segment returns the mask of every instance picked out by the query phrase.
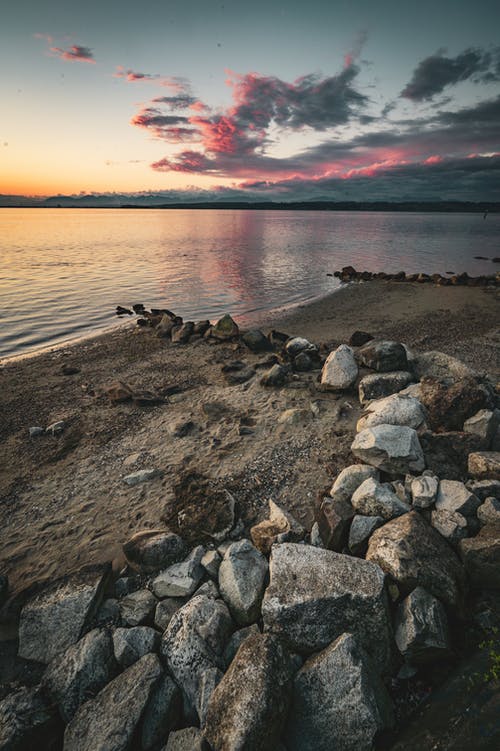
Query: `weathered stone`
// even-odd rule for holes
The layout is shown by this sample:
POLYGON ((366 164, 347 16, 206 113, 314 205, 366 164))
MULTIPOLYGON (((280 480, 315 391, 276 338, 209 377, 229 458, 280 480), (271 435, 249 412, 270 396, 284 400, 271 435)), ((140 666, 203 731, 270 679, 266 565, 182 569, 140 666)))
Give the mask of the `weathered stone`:
POLYGON ((156 327, 156 333, 158 337, 163 338, 169 338, 173 329, 176 325, 176 317, 172 315, 164 314, 156 327))
POLYGON ((364 555, 367 547, 369 538, 375 530, 384 524, 384 519, 380 516, 373 516, 355 515, 352 521, 349 533, 348 547, 352 554, 357 555, 364 555))
POLYGON ((447 616, 442 603, 420 586, 414 589, 399 606, 396 615, 395 640, 399 650, 407 662, 416 665, 428 663, 440 658, 449 656, 450 652, 447 616))
POLYGON ((486 479, 500 480, 500 452, 492 452, 481 451, 470 454, 468 460, 468 473, 474 478, 479 480, 486 479))
POLYGON ((254 353, 259 353, 272 350, 272 345, 262 331, 254 329, 244 333, 242 336, 242 340, 247 347, 254 353))
POLYGON ((397 371, 393 372, 369 374, 361 379, 359 383, 359 399, 362 405, 371 400, 377 400, 398 392, 399 392, 410 384, 413 379, 412 375, 407 371, 397 371))
POLYGON ((472 433, 478 435, 484 442, 486 450, 490 447, 500 425, 500 409, 488 410, 484 409, 479 411, 474 415, 465 421, 463 428, 464 432, 472 433))
POLYGON ((462 482, 450 480, 440 480, 435 506, 438 511, 444 510, 453 512, 457 512, 465 516, 474 516, 477 509, 480 504, 480 500, 472 493, 468 489, 462 482))
POLYGON ((169 733, 167 744, 164 751, 205 751, 206 745, 204 742, 202 732, 196 727, 190 727, 169 733))
POLYGON ((411 480, 410 489, 413 505, 418 508, 427 508, 433 505, 437 496, 439 480, 435 476, 424 475, 423 476, 415 478, 411 480))
POLYGON ((206 552, 201 560, 201 564, 210 577, 214 579, 218 579, 218 573, 221 561, 221 557, 217 550, 208 550, 206 552))
POLYGON ((219 570, 219 589, 235 621, 242 626, 250 625, 260 617, 260 606, 262 599, 268 567, 266 559, 252 544, 249 540, 244 539, 232 544, 225 554, 219 570))
POLYGON ((122 620, 127 625, 132 627, 146 624, 151 621, 156 607, 157 601, 153 594, 149 590, 141 589, 128 595, 119 602, 120 606, 122 620))
POLYGON ((348 344, 352 347, 359 347, 374 339, 374 338, 370 333, 361 331, 355 331, 350 337, 348 344))
POLYGON ((417 433, 414 429, 404 426, 378 425, 372 428, 367 428, 357 434, 351 447, 352 453, 363 461, 391 474, 405 474, 409 472, 421 472, 425 466, 424 457, 417 433))
POLYGON ((77 573, 51 583, 42 588, 40 592, 28 600, 21 612, 19 628, 19 657, 48 664, 56 656, 78 641, 89 625, 100 604, 103 590, 109 577, 110 566, 84 569, 77 573))
POLYGON ((205 319, 200 321, 195 322, 194 327, 193 334, 198 335, 203 337, 206 332, 210 327, 210 321, 205 319))
POLYGON ((333 498, 346 501, 350 501, 353 494, 358 487, 368 478, 379 479, 379 472, 372 466, 365 464, 355 464, 347 467, 340 472, 332 486, 330 494, 333 498))
POLYGON ((421 379, 421 400, 428 412, 428 424, 433 431, 462 431, 465 421, 479 410, 488 407, 491 403, 491 396, 485 387, 472 379, 465 379, 452 383, 442 382, 430 377, 421 379))
POLYGON ((62 718, 66 724, 70 722, 80 705, 95 695, 108 684, 118 671, 114 657, 112 641, 108 631, 101 629, 95 629, 67 649, 63 655, 55 657, 45 671, 42 681, 42 685, 44 690, 58 707, 62 718))
POLYGON ((308 372, 313 369, 317 366, 319 366, 318 356, 314 357, 308 352, 303 351, 296 355, 293 359, 293 367, 295 371, 300 372, 308 372))
POLYGON ((238 630, 233 633, 224 651, 224 660, 228 668, 234 658, 239 648, 245 639, 254 634, 260 634, 257 624, 251 624, 251 625, 238 630))
POLYGON ((192 595, 196 589, 204 575, 204 571, 201 562, 206 550, 201 546, 197 546, 183 562, 174 564, 161 573, 152 581, 151 586, 154 593, 158 598, 171 597, 188 597, 192 595))
POLYGON ((500 500, 500 480, 471 480, 467 481, 466 485, 472 493, 482 501, 486 500, 487 498, 492 497, 500 500))
POLYGON ((64 737, 64 751, 124 751, 130 747, 132 740, 150 696, 163 673, 157 655, 148 654, 111 681, 95 698, 83 703, 66 729, 64 737))
POLYGON ((214 598, 221 597, 217 586, 213 580, 209 580, 205 582, 196 590, 195 595, 202 595, 214 598))
POLYGON ((171 333, 171 339, 173 343, 178 343, 182 344, 187 343, 190 337, 194 332, 194 322, 189 321, 184 323, 178 327, 176 326, 172 328, 171 333))
POLYGON ((230 315, 226 313, 211 329, 211 336, 214 338, 222 341, 232 339, 239 335, 239 329, 237 325, 230 315))
POLYGON ((476 537, 462 540, 459 544, 460 554, 470 581, 473 586, 480 589, 486 589, 491 588, 500 589, 500 524, 486 524, 476 537))
POLYGON ((312 352, 317 353, 317 346, 306 339, 301 337, 295 337, 286 342, 285 347, 286 351, 290 358, 294 358, 298 355, 303 352, 312 352))
POLYGON ((103 601, 98 610, 95 619, 95 625, 100 627, 106 625, 120 625, 121 617, 121 613, 118 600, 114 598, 108 598, 103 601))
POLYGON ((145 626, 138 626, 130 628, 117 628, 113 633, 113 644, 114 654, 117 661, 122 668, 126 668, 130 666, 147 654, 158 651, 160 639, 160 635, 152 628, 145 626))
POLYGON ((472 451, 480 450, 481 440, 478 436, 461 432, 434 433, 427 431, 419 436, 428 469, 442 479, 463 480, 467 475, 468 454, 472 451))
POLYGON ((36 749, 49 748, 54 732, 57 728, 57 712, 55 707, 47 702, 39 688, 40 687, 28 688, 23 687, 3 698, 0 702, 0 748, 4 751, 30 751, 36 749))
POLYGON ((380 678, 369 657, 350 633, 344 633, 320 653, 310 657, 294 678, 293 699, 287 727, 286 743, 288 751, 330 751, 335 748, 344 751, 370 751, 373 747, 373 740, 378 731, 393 725, 394 717, 390 698, 380 678))
POLYGON ((355 512, 351 504, 347 501, 341 500, 334 498, 324 498, 320 506, 317 519, 320 535, 325 548, 341 552, 346 545, 349 532, 350 525, 355 512))
POLYGON ((123 551, 130 566, 143 573, 150 573, 166 567, 180 560, 185 556, 187 551, 184 541, 177 535, 167 530, 146 530, 134 534, 123 546, 123 551))
POLYGON ((162 472, 158 469, 142 469, 123 477, 123 482, 130 486, 136 486, 136 485, 151 481, 162 476, 162 472))
POLYGON ((287 511, 270 499, 269 502, 269 518, 251 528, 250 533, 253 542, 256 548, 265 555, 269 554, 272 545, 277 539, 280 534, 288 534, 290 541, 300 541, 305 535, 305 531, 301 524, 287 511))
POLYGON ((457 543, 462 539, 468 536, 468 530, 467 519, 461 513, 452 511, 445 509, 440 510, 433 510, 431 514, 431 525, 452 545, 457 543))
POLYGON ((378 425, 394 425, 405 426, 416 429, 422 426, 425 422, 425 413, 421 404, 418 400, 410 396, 397 394, 393 394, 382 399, 372 401, 358 421, 356 427, 357 431, 378 425))
POLYGON ((358 374, 358 368, 353 351, 349 346, 343 344, 329 354, 324 364, 321 374, 321 384, 323 388, 331 390, 348 390, 354 383, 358 374))
POLYGON ((352 496, 351 502, 352 506, 356 512, 369 516, 380 516, 386 520, 406 513, 410 510, 410 506, 401 500, 391 489, 389 485, 380 483, 372 478, 368 478, 359 487, 352 496))
POLYGON ((116 580, 114 587, 114 592, 116 597, 120 598, 139 590, 141 587, 141 576, 133 575, 135 576, 129 576, 121 577, 116 580))
POLYGON ((286 382, 290 373, 290 367, 276 363, 265 373, 260 382, 262 386, 271 387, 282 387, 286 382))
POLYGON ((170 529, 176 532, 191 546, 201 542, 214 541, 219 542, 227 537, 234 526, 235 518, 235 499, 229 491, 218 483, 200 474, 191 473, 182 477, 179 482, 174 488, 174 493, 164 509, 162 519, 170 529))
POLYGON ((141 748, 145 751, 160 748, 171 731, 180 724, 182 717, 182 704, 180 691, 170 676, 164 674, 152 691, 141 722, 141 748))
POLYGON ((258 749, 262 751, 276 751, 289 705, 293 665, 286 650, 278 639, 272 635, 254 634, 243 642, 224 677, 213 693, 207 711, 205 727, 205 736, 212 748, 222 751, 241 749, 258 749))
POLYGON ((154 626, 163 632, 167 627, 173 615, 185 604, 185 600, 182 598, 166 598, 158 603, 156 607, 154 619, 154 626))
POLYGON ((408 363, 406 351, 403 345, 397 342, 375 340, 369 342, 357 351, 357 357, 360 363, 366 367, 380 372, 403 371, 408 371, 408 363))
POLYGON ((414 371, 418 379, 426 377, 430 377, 442 380, 454 381, 477 377, 477 373, 459 360, 442 352, 434 351, 427 351, 416 355, 413 365, 414 371))
POLYGON ((464 582, 463 571, 458 559, 439 533, 427 524, 417 512, 412 511, 407 514, 392 520, 374 532, 370 540, 366 557, 368 561, 376 563, 394 579, 403 594, 407 594, 417 586, 421 586, 446 604, 452 607, 461 603, 464 582))
POLYGON ((309 546, 293 544, 281 544, 273 547, 270 565, 270 582, 263 599, 262 610, 265 630, 281 636, 294 651, 310 652, 322 649, 345 631, 350 631, 359 637, 360 642, 374 659, 380 669, 386 670, 390 654, 390 630, 383 573, 378 566, 364 560, 309 546), (375 632, 378 639, 372 639, 375 632))
POLYGON ((482 524, 500 524, 500 500, 493 497, 488 497, 477 510, 477 517, 482 524))

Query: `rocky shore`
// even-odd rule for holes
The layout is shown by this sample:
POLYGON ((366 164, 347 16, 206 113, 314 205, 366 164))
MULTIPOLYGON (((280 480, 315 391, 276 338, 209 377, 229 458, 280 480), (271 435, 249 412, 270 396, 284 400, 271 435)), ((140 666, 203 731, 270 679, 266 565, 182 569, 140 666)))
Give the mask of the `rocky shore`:
POLYGON ((4 404, 2 502, 6 545, 2 554, 0 645, 0 749, 247 749, 395 749, 497 748, 499 740, 500 402, 492 353, 471 364, 466 341, 488 336, 492 352, 496 344, 488 326, 492 300, 484 290, 464 290, 476 296, 464 315, 463 360, 394 336, 398 314, 382 332, 376 314, 365 331, 366 313, 352 316, 372 294, 358 287, 330 306, 331 339, 313 337, 288 318, 272 329, 241 331, 229 315, 217 322, 184 322, 170 311, 135 310, 144 323, 109 340, 39 359, 2 368, 4 404), (25 403, 26 376, 44 371, 53 396, 25 403), (472 333, 464 320, 477 314, 484 328, 472 333))

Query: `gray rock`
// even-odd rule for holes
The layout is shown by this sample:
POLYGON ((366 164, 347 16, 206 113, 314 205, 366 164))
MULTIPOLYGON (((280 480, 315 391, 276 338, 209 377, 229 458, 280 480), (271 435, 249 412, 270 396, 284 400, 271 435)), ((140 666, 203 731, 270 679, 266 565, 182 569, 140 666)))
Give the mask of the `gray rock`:
POLYGON ((310 544, 315 547, 324 548, 324 544, 320 534, 318 522, 314 522, 311 529, 310 536, 310 544))
POLYGON ((66 724, 70 722, 80 705, 95 695, 108 684, 118 671, 118 667, 114 659, 112 641, 108 631, 100 629, 96 629, 90 632, 75 644, 69 647, 62 656, 55 657, 48 666, 42 679, 42 686, 44 690, 58 707, 62 718, 66 724))
POLYGON ((412 375, 407 371, 396 371, 394 372, 369 374, 361 379, 359 383, 359 399, 361 404, 365 404, 369 401, 382 398, 390 395, 399 392, 410 384, 413 379, 412 375))
POLYGON ((288 355, 292 358, 294 358, 298 355, 303 352, 317 352, 317 347, 312 343, 306 339, 301 337, 295 337, 287 341, 285 348, 288 355))
POLYGON ((390 655, 390 629, 383 573, 378 566, 364 560, 309 546, 293 544, 282 544, 273 547, 270 565, 270 582, 264 597, 262 608, 265 631, 272 632, 282 637, 292 650, 306 653, 322 649, 346 630, 357 635, 361 643, 382 670, 387 668, 390 655), (372 639, 375 632, 378 639, 372 639))
POLYGON ((422 426, 425 422, 425 412, 420 402, 413 397, 407 395, 393 394, 382 399, 372 401, 366 408, 362 416, 358 421, 356 427, 358 432, 366 428, 378 425, 396 425, 405 426, 416 429, 422 426))
POLYGON ((181 537, 169 531, 163 530, 146 530, 134 534, 123 546, 123 550, 128 563, 134 569, 144 573, 151 573, 169 566, 183 559, 187 552, 186 546, 181 537))
POLYGON ((477 510, 477 517, 482 524, 500 524, 500 500, 493 497, 488 497, 477 510))
POLYGON ((353 350, 348 346, 343 344, 329 354, 324 364, 321 374, 321 384, 325 389, 334 390, 346 390, 354 384, 358 374, 358 369, 353 350))
POLYGON ((119 602, 123 622, 127 625, 132 627, 146 624, 152 621, 153 615, 156 607, 157 601, 153 594, 148 589, 142 589, 128 595, 119 602))
POLYGON ((270 369, 261 379, 261 385, 268 387, 279 387, 284 385, 288 378, 290 371, 289 366, 286 366, 275 364, 270 369))
POLYGON ((419 380, 424 377, 432 377, 441 380, 457 381, 467 378, 474 378, 478 374, 459 360, 441 352, 435 351, 429 351, 416 355, 413 365, 414 372, 419 380))
POLYGON ((112 681, 94 698, 82 704, 75 716, 66 729, 64 737, 64 751, 124 751, 129 748, 151 694, 163 674, 157 655, 148 654, 122 673, 112 681))
POLYGON ((353 507, 359 514, 363 514, 369 516, 380 516, 386 520, 402 515, 410 511, 410 506, 402 501, 398 497, 387 484, 382 484, 370 477, 362 483, 352 496, 351 503, 353 507))
POLYGON ((350 502, 329 497, 322 500, 317 517, 317 521, 321 539, 323 543, 322 547, 339 552, 342 552, 347 542, 351 521, 355 512, 350 502))
POLYGON ((350 501, 353 494, 358 487, 368 478, 379 479, 379 472, 372 466, 365 464, 355 464, 347 467, 340 472, 332 486, 329 494, 334 498, 346 501, 350 501))
POLYGON ((459 544, 460 553, 470 582, 476 589, 500 589, 500 524, 486 524, 476 537, 462 540, 459 544))
POLYGON ((439 510, 433 510, 431 514, 431 525, 452 545, 457 543, 462 539, 468 536, 468 530, 467 519, 460 513, 444 509, 439 510))
POLYGON ((219 570, 219 587, 221 595, 227 604, 234 619, 241 626, 249 625, 257 620, 260 615, 260 606, 262 599, 268 567, 266 559, 252 544, 249 540, 244 539, 232 544, 228 549, 225 554, 219 570))
POLYGON ((460 513, 464 516, 473 516, 480 504, 480 501, 462 482, 450 480, 441 480, 439 486, 435 504, 436 510, 443 510, 460 513))
POLYGON ((152 480, 158 478, 162 476, 162 472, 158 469, 142 469, 123 477, 123 482, 130 486, 135 486, 152 480))
POLYGON ((180 691, 170 676, 164 675, 152 691, 142 719, 141 738, 141 748, 145 751, 152 749, 160 748, 171 731, 181 723, 182 717, 182 703, 180 691))
POLYGON ((211 697, 214 691, 223 677, 223 672, 214 667, 206 670, 201 675, 198 688, 198 698, 197 705, 200 722, 200 726, 204 726, 207 712, 211 697))
POLYGON ((191 727, 169 733, 167 744, 164 751, 203 751, 206 747, 203 738, 202 732, 196 727, 191 727))
POLYGON ((183 344, 188 342, 189 338, 194 332, 194 322, 189 321, 184 323, 178 327, 173 327, 171 333, 171 339, 173 343, 178 343, 183 344))
POLYGON ((384 524, 384 519, 380 516, 373 516, 355 515, 352 521, 349 534, 348 545, 349 549, 353 555, 363 555, 366 551, 368 541, 374 531, 384 524))
POLYGON ((121 598, 127 596, 127 595, 139 590, 142 586, 141 582, 141 578, 138 576, 124 576, 116 580, 114 588, 116 598, 121 598))
POLYGON ((358 350, 357 355, 359 362, 364 366, 379 372, 408 371, 408 365, 407 354, 404 346, 398 342, 388 341, 372 340, 358 350))
POLYGON ((335 748, 344 751, 371 751, 376 733, 394 724, 394 717, 390 698, 380 678, 369 657, 350 633, 344 633, 324 650, 308 659, 295 677, 293 691, 293 701, 287 727, 286 742, 288 751, 330 751, 335 748))
POLYGON ((115 658, 122 668, 126 668, 130 666, 147 654, 158 651, 160 640, 160 635, 152 628, 145 626, 139 626, 130 628, 117 628, 113 633, 113 646, 115 658))
POLYGON ((56 656, 78 641, 89 625, 100 604, 103 590, 109 577, 110 568, 107 566, 90 568, 49 584, 43 588, 25 604, 21 612, 19 628, 19 657, 48 664, 56 656))
POLYGON ((402 594, 407 594, 417 586, 421 586, 447 605, 452 607, 462 603, 464 580, 463 571, 458 559, 439 533, 427 524, 417 512, 413 511, 392 520, 374 532, 370 539, 366 559, 377 564, 396 582, 402 594))
POLYGON ((254 634, 260 634, 259 627, 255 624, 245 627, 234 632, 231 637, 224 651, 224 658, 225 662, 228 667, 234 658, 239 648, 245 639, 254 634))
POLYGON ((262 751, 276 751, 289 705, 293 665, 289 655, 278 638, 268 634, 254 634, 244 641, 225 675, 213 693, 207 711, 204 735, 213 749, 258 749, 262 751))
POLYGON ((409 472, 421 472, 425 467, 425 461, 416 430, 405 426, 378 425, 372 428, 367 428, 357 434, 351 447, 352 453, 361 460, 391 474, 405 474, 409 472))
POLYGON ((202 595, 210 597, 215 599, 221 597, 217 586, 214 581, 210 580, 205 582, 196 590, 195 595, 202 595))
POLYGON ((201 564, 204 568, 209 576, 213 579, 217 579, 220 565, 222 559, 220 555, 217 550, 208 550, 206 552, 201 560, 201 564))
POLYGON ((420 586, 414 589, 399 606, 396 615, 395 640, 399 650, 407 662, 416 665, 426 664, 440 658, 449 656, 450 651, 447 616, 442 603, 420 586))
POLYGON ((121 620, 121 612, 118 600, 114 598, 107 598, 100 606, 96 616, 95 622, 97 626, 112 625, 119 625, 121 620))
POLYGON ((201 546, 197 546, 183 562, 175 564, 171 566, 157 576, 153 581, 151 585, 154 593, 158 598, 171 597, 188 597, 193 594, 202 579, 204 574, 204 570, 201 562, 205 553, 205 549, 201 546))
POLYGON ((196 596, 174 614, 163 636, 161 646, 161 654, 166 661, 170 672, 182 690, 188 716, 195 713, 199 719, 203 708, 200 699, 200 682, 205 671, 217 668, 222 674, 225 667, 223 655, 224 649, 234 625, 224 601, 202 596, 196 596))
POLYGON ((433 505, 437 496, 439 480, 435 476, 424 475, 420 477, 412 479, 410 483, 410 489, 413 505, 418 508, 427 508, 433 505))
POLYGON ((500 410, 496 409, 492 410, 482 409, 470 418, 465 421, 463 426, 464 432, 474 433, 480 437, 484 442, 486 448, 490 448, 492 442, 500 425, 500 410))
POLYGON ((184 598, 166 598, 158 603, 155 610, 154 623, 155 627, 162 631, 166 629, 172 617, 186 602, 184 598))
POLYGON ((31 438, 41 436, 44 432, 44 431, 43 427, 37 426, 33 426, 29 428, 29 435, 31 438))
POLYGON ((254 329, 243 334, 241 338, 245 345, 255 354, 272 350, 272 345, 262 331, 254 329))
POLYGON ((486 500, 487 498, 492 497, 500 500, 500 480, 487 480, 469 480, 466 485, 472 493, 482 501, 486 500))
POLYGON ((488 479, 491 480, 500 480, 500 451, 480 451, 469 454, 468 460, 468 470, 470 476, 478 480, 488 479))
POLYGON ((48 703, 38 687, 30 688, 23 687, 8 695, 0 701, 0 748, 4 751, 29 751, 33 749, 48 748, 54 732, 57 728, 57 713, 56 708, 48 703))

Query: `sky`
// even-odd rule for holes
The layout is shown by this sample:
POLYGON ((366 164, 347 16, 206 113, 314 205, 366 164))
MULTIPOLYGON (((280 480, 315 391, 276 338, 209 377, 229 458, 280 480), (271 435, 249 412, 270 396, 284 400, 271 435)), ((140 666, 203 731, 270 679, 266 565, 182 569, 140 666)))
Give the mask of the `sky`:
POLYGON ((500 3, 487 0, 415 0, 244 1, 178 0, 89 0, 85 2, 18 0, 3 6, 0 38, 0 194, 38 196, 101 193, 123 195, 153 194, 169 200, 424 200, 500 201, 500 3))

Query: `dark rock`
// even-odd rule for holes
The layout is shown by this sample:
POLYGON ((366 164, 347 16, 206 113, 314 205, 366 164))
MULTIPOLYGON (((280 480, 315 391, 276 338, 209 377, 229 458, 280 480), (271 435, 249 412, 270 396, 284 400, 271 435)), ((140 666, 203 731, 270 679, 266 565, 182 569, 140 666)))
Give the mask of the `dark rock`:
POLYGON ((261 385, 269 387, 279 387, 284 385, 287 381, 290 370, 289 366, 283 366, 275 363, 271 368, 261 379, 261 385))
POLYGON ((170 733, 164 751, 206 751, 207 746, 203 738, 202 732, 196 727, 189 727, 170 733))
POLYGON ((429 430, 419 436, 428 469, 442 479, 461 480, 467 478, 467 471, 468 457, 471 452, 478 450, 481 445, 481 439, 474 435, 461 432, 433 433, 429 430))
POLYGON ((404 371, 408 370, 407 352, 404 346, 398 342, 376 340, 378 341, 371 341, 366 344, 357 351, 356 355, 362 365, 379 372, 404 371))
POLYGON ((383 518, 379 516, 373 516, 355 515, 352 520, 351 526, 349 531, 348 548, 353 555, 361 556, 365 554, 369 540, 374 531, 385 523, 383 518))
POLYGON ((407 662, 416 665, 422 665, 450 655, 450 649, 447 618, 445 610, 441 602, 419 586, 414 589, 399 606, 396 614, 395 639, 399 650, 407 662))
POLYGON ((273 329, 268 333, 268 338, 272 346, 278 349, 282 348, 283 346, 290 338, 288 334, 273 329))
POLYGON ((125 383, 121 381, 115 381, 103 387, 102 391, 112 402, 119 403, 131 400, 133 396, 133 390, 125 383))
POLYGON ((318 349, 316 345, 312 343, 308 340, 302 337, 293 337, 286 342, 285 349, 288 356, 293 359, 303 352, 308 353, 317 353, 318 349))
POLYGON ((210 322, 207 320, 203 320, 201 321, 195 322, 193 332, 193 334, 203 336, 210 327, 210 322))
POLYGON ((500 524, 486 524, 476 537, 462 540, 459 544, 460 554, 470 581, 475 588, 484 589, 500 589, 500 524))
POLYGON ((254 329, 244 333, 242 336, 242 341, 252 352, 257 354, 262 352, 266 352, 272 350, 272 346, 268 338, 264 335, 262 331, 258 329, 254 329))
POLYGON ((164 675, 152 691, 141 722, 141 748, 145 751, 160 748, 171 731, 182 723, 182 703, 180 691, 170 676, 164 675))
POLYGON ((48 704, 38 687, 32 688, 23 687, 5 697, 0 703, 0 748, 4 751, 31 751, 38 749, 50 748, 51 743, 58 734, 58 721, 56 708, 48 704))
POLYGON ((183 559, 188 551, 181 537, 167 530, 155 529, 142 531, 133 535, 123 546, 123 551, 130 566, 141 573, 150 573, 167 567, 183 559))
POLYGON ((313 369, 315 364, 312 359, 308 353, 303 351, 293 358, 293 365, 294 369, 298 372, 308 372, 313 369))
POLYGON ((398 371, 394 372, 370 374, 362 378, 359 383, 359 398, 361 403, 364 404, 369 401, 382 398, 399 392, 411 383, 413 379, 412 375, 406 371, 398 371))
POLYGON ((73 366, 69 364, 66 364, 61 367, 61 373, 64 375, 69 376, 74 375, 80 373, 80 368, 73 366))
POLYGON ((116 309, 116 314, 119 315, 133 315, 133 311, 127 308, 125 308, 117 304, 116 309))
POLYGON ((152 628, 145 626, 138 626, 130 628, 116 628, 113 633, 113 648, 115 657, 118 663, 122 668, 126 668, 130 666, 147 654, 158 651, 160 639, 160 635, 152 628))
POLYGON ((172 598, 165 598, 158 603, 156 607, 154 619, 154 626, 163 632, 167 627, 172 617, 186 602, 183 598, 172 598))
POLYGON ((114 591, 117 598, 121 598, 136 591, 140 589, 142 585, 141 578, 138 576, 128 576, 122 577, 116 580, 114 587, 114 591))
POLYGON ((172 328, 171 333, 171 338, 173 343, 184 344, 188 342, 190 337, 194 332, 194 323, 190 321, 185 323, 178 327, 176 326, 172 328))
POLYGON ((211 329, 211 337, 219 340, 226 341, 234 338, 239 335, 239 329, 237 325, 229 314, 225 314, 211 329))
POLYGON ((168 527, 177 533, 190 545, 209 540, 219 542, 227 537, 234 525, 235 517, 235 499, 223 486, 198 473, 190 473, 183 476, 174 488, 174 497, 164 509, 162 519, 168 527))
POLYGON ((420 384, 420 400, 428 411, 428 424, 433 431, 461 431, 466 420, 476 414, 479 410, 491 406, 491 396, 484 386, 475 382, 472 378, 459 380, 451 384, 443 382, 431 377, 423 377, 420 384))
POLYGON ((260 634, 259 627, 255 624, 251 625, 240 629, 234 632, 231 637, 224 651, 224 659, 227 666, 229 667, 237 652, 242 643, 250 636, 254 634, 260 634))
POLYGON ((7 575, 0 575, 0 608, 2 607, 8 596, 9 584, 7 575))
POLYGON ((103 601, 97 613, 95 621, 95 626, 114 625, 120 625, 121 621, 121 613, 118 600, 114 598, 108 598, 103 601))
POLYGON ((148 589, 141 589, 130 594, 124 598, 119 602, 120 606, 121 616, 125 624, 131 627, 151 623, 156 606, 157 601, 153 594, 148 589))
POLYGON ((349 346, 354 347, 358 347, 362 346, 368 342, 373 340, 375 338, 370 334, 363 331, 355 331, 351 336, 348 342, 349 346))
POLYGON ((496 451, 479 451, 470 454, 468 458, 468 471, 470 476, 477 480, 487 479, 492 480, 500 480, 500 452, 496 451))
POLYGON ((317 518, 319 532, 325 548, 339 552, 342 552, 347 543, 351 521, 355 514, 355 511, 349 502, 341 499, 329 498, 324 498, 321 504, 317 518))
POLYGON ((145 310, 144 304, 140 303, 141 304, 135 304, 132 306, 133 310, 136 314, 143 314, 145 310))
POLYGON ((482 501, 484 501, 490 497, 496 498, 500 500, 500 480, 471 480, 467 481, 466 485, 472 493, 482 501))

